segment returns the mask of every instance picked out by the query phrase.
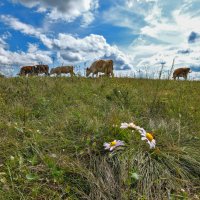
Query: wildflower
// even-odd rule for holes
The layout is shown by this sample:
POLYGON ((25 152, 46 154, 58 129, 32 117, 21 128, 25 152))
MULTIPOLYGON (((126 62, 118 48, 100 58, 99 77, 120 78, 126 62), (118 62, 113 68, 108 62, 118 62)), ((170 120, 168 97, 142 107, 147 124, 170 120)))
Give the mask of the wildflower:
POLYGON ((140 127, 135 125, 134 123, 128 123, 124 122, 126 123, 121 123, 121 124, 120 128, 123 129, 129 128, 130 129, 139 129, 140 127))
POLYGON ((138 125, 137 127, 134 123, 129 123, 129 128, 133 129, 137 129, 138 125))
POLYGON ((129 127, 129 124, 127 123, 121 123, 121 124, 120 128, 123 129, 125 129, 129 127))
POLYGON ((153 133, 147 133, 144 128, 143 128, 139 126, 137 126, 133 123, 128 123, 124 122, 126 123, 121 123, 121 124, 120 128, 123 129, 133 129, 131 130, 135 129, 136 130, 141 134, 142 138, 140 139, 145 140, 146 140, 149 145, 150 145, 150 149, 155 148, 156 142, 152 134, 153 133))
POLYGON ((185 192, 185 189, 181 188, 181 192, 185 192))
POLYGON ((142 136, 145 136, 146 135, 146 131, 142 128, 138 127, 140 128, 137 129, 142 136))
POLYGON ((155 148, 156 142, 152 134, 151 133, 147 133, 144 129, 144 132, 140 135, 142 136, 141 140, 146 140, 149 145, 150 145, 150 149, 155 148))
POLYGON ((139 180, 139 176, 136 172, 132 172, 134 173, 131 173, 131 178, 133 178, 135 180, 139 180))
POLYGON ((115 140, 109 143, 104 143, 104 145, 103 145, 106 150, 110 150, 111 151, 115 149, 115 148, 120 146, 124 146, 124 142, 119 140, 115 140))

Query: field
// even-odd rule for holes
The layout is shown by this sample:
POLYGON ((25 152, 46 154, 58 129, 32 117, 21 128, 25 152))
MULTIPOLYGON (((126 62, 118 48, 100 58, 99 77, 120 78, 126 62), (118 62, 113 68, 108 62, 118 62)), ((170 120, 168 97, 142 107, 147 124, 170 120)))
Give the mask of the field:
POLYGON ((0 78, 0 150, 0 199, 53 200, 61 199, 74 200, 82 199, 97 200, 121 200, 138 199, 142 200, 183 199, 200 199, 200 82, 192 81, 152 80, 124 78, 102 78, 96 79, 56 77, 18 77, 16 78, 0 78), (120 129, 121 122, 133 122, 154 135, 156 142, 156 149, 150 149, 148 144, 141 140, 140 134, 136 130, 120 129), (103 148, 104 142, 110 142, 116 139, 124 141, 126 145, 111 152, 103 148))

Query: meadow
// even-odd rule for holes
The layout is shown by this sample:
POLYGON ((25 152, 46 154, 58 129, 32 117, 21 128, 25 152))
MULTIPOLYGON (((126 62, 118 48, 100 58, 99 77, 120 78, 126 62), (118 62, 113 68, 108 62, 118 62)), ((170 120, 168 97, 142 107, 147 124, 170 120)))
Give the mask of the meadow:
POLYGON ((13 78, 0 78, 0 176, 0 199, 12 200, 57 200, 61 199, 72 200, 86 199, 91 200, 151 200, 200 199, 200 81, 192 81, 154 80, 126 78, 108 78, 48 77, 17 77, 13 78), (156 148, 150 149, 148 144, 143 141, 136 130, 124 129, 119 128, 122 122, 133 122, 154 135, 156 142, 156 148), (112 152, 105 150, 103 146, 104 142, 110 142, 116 139, 124 141, 125 146, 112 152))

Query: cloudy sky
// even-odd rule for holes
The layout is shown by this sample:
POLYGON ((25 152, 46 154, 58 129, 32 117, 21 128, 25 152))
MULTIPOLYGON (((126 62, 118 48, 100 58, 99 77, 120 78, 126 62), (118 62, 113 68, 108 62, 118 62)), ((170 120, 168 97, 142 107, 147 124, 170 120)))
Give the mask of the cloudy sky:
POLYGON ((83 69, 97 59, 113 59, 116 73, 120 74, 133 74, 138 72, 152 74, 160 70, 162 61, 166 63, 164 69, 166 71, 170 69, 174 58, 175 58, 175 68, 183 66, 191 67, 193 72, 193 77, 200 78, 200 5, 199 0, 96 0, 1 0, 0 5, 0 72, 6 74, 16 74, 20 66, 36 64, 41 62, 47 64, 51 67, 61 65, 73 64, 83 69))

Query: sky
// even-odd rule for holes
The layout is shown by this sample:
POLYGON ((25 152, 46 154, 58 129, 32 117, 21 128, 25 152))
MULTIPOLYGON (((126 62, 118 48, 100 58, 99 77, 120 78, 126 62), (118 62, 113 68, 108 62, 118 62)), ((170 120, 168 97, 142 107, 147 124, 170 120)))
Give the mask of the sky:
POLYGON ((63 65, 74 65, 77 70, 83 70, 91 65, 91 63, 98 59, 112 59, 114 62, 115 73, 119 75, 134 75, 140 73, 150 77, 157 73, 161 68, 161 63, 165 63, 163 71, 167 74, 171 68, 173 60, 175 57, 174 68, 183 67, 189 67, 193 70, 190 76, 194 79, 200 79, 200 5, 199 0, 96 0, 0 0, 0 73, 10 76, 16 75, 22 65, 34 65, 40 63, 48 64, 50 68, 63 65))

